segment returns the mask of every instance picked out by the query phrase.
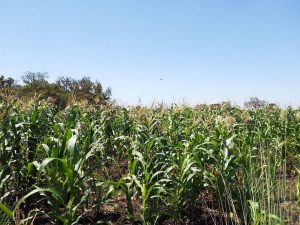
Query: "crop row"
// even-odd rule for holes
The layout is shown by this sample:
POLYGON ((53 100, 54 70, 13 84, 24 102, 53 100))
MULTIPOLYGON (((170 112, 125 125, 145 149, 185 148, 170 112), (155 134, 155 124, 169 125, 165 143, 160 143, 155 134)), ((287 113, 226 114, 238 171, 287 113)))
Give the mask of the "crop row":
POLYGON ((300 145, 300 111, 291 108, 281 109, 274 106, 251 110, 223 105, 212 107, 205 105, 193 108, 189 107, 118 108, 112 107, 92 109, 75 106, 59 111, 48 105, 37 104, 24 110, 14 104, 1 103, 0 111, 0 224, 7 224, 104 224, 109 222, 119 224, 131 223, 154 224, 255 224, 296 224, 299 220, 300 194, 300 180, 298 176, 300 145), (118 219, 113 220, 105 215, 110 213, 119 214, 118 219))

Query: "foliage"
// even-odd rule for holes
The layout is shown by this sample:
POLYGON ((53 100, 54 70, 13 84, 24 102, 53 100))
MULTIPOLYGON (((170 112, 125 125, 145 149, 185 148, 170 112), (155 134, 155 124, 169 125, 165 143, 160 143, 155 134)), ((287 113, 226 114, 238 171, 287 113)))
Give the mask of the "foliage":
POLYGON ((110 101, 111 95, 111 88, 104 90, 100 82, 96 81, 94 82, 88 77, 83 77, 77 80, 67 77, 59 77, 55 83, 50 83, 47 81, 48 73, 26 71, 22 77, 23 85, 16 85, 16 81, 12 77, 5 78, 4 76, 0 76, 0 100, 7 101, 20 100, 23 102, 29 102, 33 99, 36 99, 40 101, 46 101, 51 104, 55 105, 59 109, 63 109, 68 105, 77 102, 85 103, 93 106, 106 104, 110 101))
MULTIPOLYGON (((1 102, 0 110, 0 221, 21 224, 30 221, 40 224, 41 218, 54 224, 76 224, 101 223, 105 218, 97 213, 107 207, 110 202, 116 202, 123 198, 128 221, 145 224, 161 224, 167 219, 181 225, 187 219, 200 221, 202 214, 206 212, 215 224, 292 224, 295 216, 300 211, 294 212, 292 206, 282 207, 289 199, 296 199, 292 204, 296 204, 299 197, 299 180, 292 176, 299 167, 300 129, 299 110, 290 108, 282 109, 267 106, 254 109, 242 109, 222 104, 213 107, 205 105, 197 108, 173 106, 169 108, 159 106, 151 108, 84 107, 74 105, 58 111, 55 105, 39 102, 27 108, 21 108, 14 103, 1 102)), ((59 85, 64 91, 71 92, 71 86, 60 83, 59 85)), ((86 80, 86 86, 81 83, 81 90, 91 90, 90 83, 86 80)), ((114 212, 122 211, 122 202, 114 206, 114 212)))

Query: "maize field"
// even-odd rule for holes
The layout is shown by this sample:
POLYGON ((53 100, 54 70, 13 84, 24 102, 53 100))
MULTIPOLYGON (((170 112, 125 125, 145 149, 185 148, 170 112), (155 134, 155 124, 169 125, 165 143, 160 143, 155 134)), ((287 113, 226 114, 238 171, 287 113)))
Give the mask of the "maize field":
POLYGON ((61 110, 45 103, 38 103, 24 108, 21 104, 1 102, 0 110, 0 224, 60 224, 64 225, 87 224, 140 224, 144 225, 163 224, 234 224, 256 225, 300 224, 300 110, 291 108, 284 109, 274 106, 267 106, 257 109, 248 109, 222 104, 213 106, 201 105, 194 107, 183 106, 123 107, 85 107, 74 105, 61 110))

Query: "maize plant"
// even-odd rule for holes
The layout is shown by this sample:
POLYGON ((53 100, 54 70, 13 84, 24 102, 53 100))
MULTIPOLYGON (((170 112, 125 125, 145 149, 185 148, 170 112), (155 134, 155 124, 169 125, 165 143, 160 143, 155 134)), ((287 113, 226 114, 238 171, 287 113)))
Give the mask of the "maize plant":
POLYGON ((245 109, 227 104, 211 105, 202 105, 194 107, 172 105, 168 107, 162 105, 149 107, 119 107, 115 106, 85 107, 74 105, 61 110, 42 102, 27 106, 13 102, 0 102, 0 224, 131 224, 259 224, 297 224, 299 220, 299 176, 296 168, 300 168, 300 127, 299 110, 290 108, 284 109, 268 105, 254 109, 245 109))

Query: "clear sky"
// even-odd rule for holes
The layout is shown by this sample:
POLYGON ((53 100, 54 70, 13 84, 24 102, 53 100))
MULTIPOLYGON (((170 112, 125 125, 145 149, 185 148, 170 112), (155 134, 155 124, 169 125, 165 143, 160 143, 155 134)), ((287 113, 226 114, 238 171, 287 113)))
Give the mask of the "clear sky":
POLYGON ((290 104, 300 106, 300 0, 251 0, 247 1, 233 0, 120 0, 13 0, 0 0, 0 74, 20 80, 22 73, 29 70, 49 73, 51 82, 61 75, 77 78, 86 75, 98 80, 106 87, 112 87, 113 97, 122 103, 133 104, 140 102, 148 104, 155 100, 168 102, 210 103, 226 100, 240 103, 254 96, 286 106, 290 104))

